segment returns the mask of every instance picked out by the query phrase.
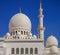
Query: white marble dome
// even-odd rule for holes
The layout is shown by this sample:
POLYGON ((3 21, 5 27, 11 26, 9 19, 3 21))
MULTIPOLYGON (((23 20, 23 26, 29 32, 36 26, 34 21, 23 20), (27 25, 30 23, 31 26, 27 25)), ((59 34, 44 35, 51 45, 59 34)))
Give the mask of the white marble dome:
POLYGON ((29 29, 31 29, 31 22, 29 18, 29 17, 22 13, 18 13, 14 15, 11 19, 9 24, 9 28, 16 27, 24 28, 29 29))
POLYGON ((10 33, 6 33, 6 36, 10 36, 10 33))
POLYGON ((50 52, 54 54, 59 53, 58 47, 54 46, 53 45, 50 49, 50 52))
POLYGON ((57 46, 58 46, 58 40, 52 35, 50 36, 49 37, 46 42, 46 47, 57 46))
POLYGON ((32 36, 35 38, 37 38, 37 36, 35 35, 32 36))

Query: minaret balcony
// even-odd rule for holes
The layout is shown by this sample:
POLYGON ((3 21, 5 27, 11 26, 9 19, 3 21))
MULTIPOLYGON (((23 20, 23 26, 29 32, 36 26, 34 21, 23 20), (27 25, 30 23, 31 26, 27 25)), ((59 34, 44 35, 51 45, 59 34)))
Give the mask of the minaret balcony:
POLYGON ((38 27, 38 30, 45 30, 45 27, 38 27))
POLYGON ((44 16, 45 15, 41 14, 38 16, 39 18, 44 16))

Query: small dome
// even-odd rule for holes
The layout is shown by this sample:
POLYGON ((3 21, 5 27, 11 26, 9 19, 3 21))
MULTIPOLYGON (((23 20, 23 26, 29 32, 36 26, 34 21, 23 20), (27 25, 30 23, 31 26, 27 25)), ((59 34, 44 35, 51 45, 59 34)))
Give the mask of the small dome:
POLYGON ((37 38, 37 36, 35 35, 32 36, 35 38, 37 38))
POLYGON ((59 52, 57 47, 56 46, 52 46, 50 49, 50 52, 55 54, 59 52))
POLYGON ((58 42, 56 38, 52 35, 47 39, 46 43, 46 47, 57 46, 58 46, 58 42))
POLYGON ((31 22, 29 18, 29 16, 28 18, 25 14, 21 13, 17 13, 19 14, 15 14, 11 19, 9 24, 9 28, 16 27, 24 28, 29 29, 31 29, 31 22))
POLYGON ((7 33, 6 36, 10 36, 10 33, 7 33))

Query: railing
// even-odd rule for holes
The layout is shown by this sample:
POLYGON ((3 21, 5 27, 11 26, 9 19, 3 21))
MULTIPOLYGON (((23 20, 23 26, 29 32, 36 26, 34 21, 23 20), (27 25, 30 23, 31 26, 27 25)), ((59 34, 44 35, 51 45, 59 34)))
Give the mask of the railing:
POLYGON ((11 55, 42 55, 40 54, 8 54, 11 55))

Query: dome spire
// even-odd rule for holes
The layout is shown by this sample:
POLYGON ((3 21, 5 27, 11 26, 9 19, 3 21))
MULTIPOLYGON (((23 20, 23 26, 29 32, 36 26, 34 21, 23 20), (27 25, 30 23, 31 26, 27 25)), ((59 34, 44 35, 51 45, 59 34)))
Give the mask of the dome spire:
POLYGON ((49 34, 52 36, 53 34, 54 33, 49 34))
POLYGON ((20 14, 22 12, 20 7, 20 14))

